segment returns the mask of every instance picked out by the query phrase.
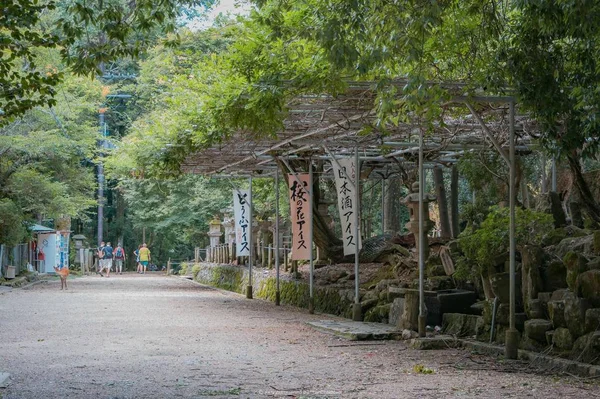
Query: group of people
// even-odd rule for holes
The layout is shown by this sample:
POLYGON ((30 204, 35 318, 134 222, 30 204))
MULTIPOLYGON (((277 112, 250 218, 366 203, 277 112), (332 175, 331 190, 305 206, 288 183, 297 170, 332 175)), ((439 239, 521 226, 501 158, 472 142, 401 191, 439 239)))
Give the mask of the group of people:
MULTIPOLYGON (((97 250, 98 264, 98 274, 103 278, 105 271, 108 278, 113 267, 113 259, 114 261, 115 273, 122 274, 123 269, 123 265, 126 260, 126 253, 120 243, 114 250, 110 242, 102 242, 100 246, 97 250)), ((136 257, 137 271, 138 273, 145 274, 149 263, 151 259, 150 251, 147 247, 146 243, 139 246, 133 253, 136 257)))

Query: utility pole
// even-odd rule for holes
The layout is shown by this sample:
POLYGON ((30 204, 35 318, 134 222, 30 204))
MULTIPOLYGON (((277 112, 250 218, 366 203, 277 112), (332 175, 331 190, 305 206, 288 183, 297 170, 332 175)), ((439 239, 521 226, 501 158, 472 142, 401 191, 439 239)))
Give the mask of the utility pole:
MULTIPOLYGON (((100 159, 97 168, 98 190, 98 226, 97 230, 98 242, 98 246, 104 240, 103 235, 104 231, 103 227, 104 221, 104 208, 106 200, 104 194, 105 179, 103 165, 101 159, 100 159)), ((101 150, 107 150, 115 147, 109 143, 107 139, 108 135, 108 131, 105 118, 105 114, 108 108, 104 106, 99 109, 99 117, 100 133, 102 137, 100 144, 101 150)), ((105 97, 107 98, 116 98, 123 101, 132 97, 130 94, 108 94, 107 90, 105 97)), ((100 152, 99 157, 101 158, 105 152, 100 152)))
MULTIPOLYGON (((99 161, 97 168, 98 190, 98 226, 97 228, 98 244, 99 247, 103 239, 104 206, 105 199, 104 198, 104 182, 105 182, 103 166, 102 161, 99 161)), ((101 142, 101 147, 105 147, 107 132, 105 120, 105 114, 106 108, 99 108, 99 116, 100 132, 103 138, 101 142)))

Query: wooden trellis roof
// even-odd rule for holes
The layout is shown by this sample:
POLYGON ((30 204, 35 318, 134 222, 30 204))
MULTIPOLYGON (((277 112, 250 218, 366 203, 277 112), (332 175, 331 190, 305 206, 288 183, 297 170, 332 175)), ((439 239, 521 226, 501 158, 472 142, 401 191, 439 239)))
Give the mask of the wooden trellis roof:
MULTIPOLYGON (((188 156, 182 166, 184 172, 209 175, 221 174, 230 175, 246 175, 258 173, 267 173, 277 167, 273 157, 280 157, 286 160, 327 158, 331 155, 340 156, 351 156, 357 147, 363 164, 367 163, 376 169, 384 169, 388 173, 398 167, 407 168, 414 167, 418 146, 419 134, 424 127, 421 121, 410 118, 393 126, 386 126, 385 131, 376 127, 376 113, 373 108, 376 98, 372 83, 353 83, 344 94, 334 97, 330 95, 306 95, 295 98, 288 105, 288 115, 284 122, 284 129, 274 138, 255 138, 250 133, 239 132, 228 141, 188 156)), ((458 95, 444 105, 443 122, 430 127, 425 134, 425 158, 429 164, 452 164, 466 151, 493 148, 490 137, 486 135, 480 121, 484 121, 488 130, 500 146, 507 146, 510 128, 509 113, 509 102, 514 100, 510 97, 466 97, 458 95)), ((526 115, 516 115, 515 122, 517 149, 526 150, 537 130, 536 123, 526 115)), ((454 85, 451 89, 459 93, 462 86, 454 85)))

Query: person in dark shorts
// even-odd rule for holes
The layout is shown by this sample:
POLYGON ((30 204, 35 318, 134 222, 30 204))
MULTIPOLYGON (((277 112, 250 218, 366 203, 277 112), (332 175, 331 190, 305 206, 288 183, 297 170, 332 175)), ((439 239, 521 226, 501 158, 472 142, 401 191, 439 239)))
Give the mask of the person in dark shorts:
POLYGON ((140 262, 140 257, 139 252, 142 247, 141 243, 136 250, 132 253, 135 255, 136 259, 137 274, 142 272, 142 266, 140 262))

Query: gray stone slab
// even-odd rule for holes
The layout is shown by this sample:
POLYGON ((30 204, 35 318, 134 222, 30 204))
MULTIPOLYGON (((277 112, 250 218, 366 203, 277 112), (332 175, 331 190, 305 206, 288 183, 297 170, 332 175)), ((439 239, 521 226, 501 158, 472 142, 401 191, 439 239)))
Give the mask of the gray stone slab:
POLYGON ((392 340, 401 338, 401 331, 395 327, 387 324, 375 323, 358 322, 347 320, 320 320, 322 321, 308 322, 308 324, 317 329, 343 337, 349 340, 392 340))
POLYGON ((12 287, 6 286, 4 286, 0 285, 0 294, 4 293, 5 292, 10 292, 12 289, 12 287))
POLYGON ((10 374, 5 372, 0 372, 0 388, 5 388, 8 386, 10 378, 10 374))

